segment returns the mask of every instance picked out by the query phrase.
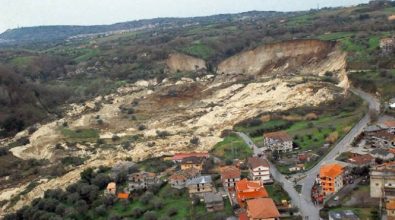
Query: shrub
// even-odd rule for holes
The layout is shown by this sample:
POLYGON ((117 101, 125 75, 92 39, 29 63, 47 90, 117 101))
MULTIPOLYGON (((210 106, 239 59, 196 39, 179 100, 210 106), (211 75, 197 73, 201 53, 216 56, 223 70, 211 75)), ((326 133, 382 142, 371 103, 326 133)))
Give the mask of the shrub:
POLYGON ((112 137, 112 141, 115 142, 121 139, 120 138, 120 137, 116 135, 113 135, 112 137))
POLYGON ((141 125, 138 126, 138 130, 141 131, 142 131, 146 129, 146 126, 141 124, 141 125))
POLYGON ((190 139, 190 143, 194 145, 198 145, 200 141, 198 137, 194 136, 194 137, 190 139))
POLYGON ((168 214, 170 217, 177 215, 178 211, 178 209, 174 207, 173 207, 169 209, 168 214))
POLYGON ((154 197, 153 193, 149 192, 145 192, 140 198, 140 202, 146 205, 147 204, 148 204, 150 200, 154 197))
POLYGON ((137 207, 133 209, 131 213, 132 217, 136 218, 136 219, 141 217, 143 213, 143 210, 141 208, 137 207))
POLYGON ((155 220, 157 219, 156 214, 156 212, 154 211, 149 211, 145 213, 143 217, 145 220, 155 220))

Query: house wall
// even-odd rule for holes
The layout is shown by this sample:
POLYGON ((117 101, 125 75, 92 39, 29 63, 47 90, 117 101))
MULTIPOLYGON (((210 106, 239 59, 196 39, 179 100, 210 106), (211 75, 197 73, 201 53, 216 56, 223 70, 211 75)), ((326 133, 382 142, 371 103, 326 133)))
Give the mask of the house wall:
POLYGON ((236 182, 240 181, 240 178, 234 178, 230 179, 223 179, 222 181, 225 188, 228 187, 235 187, 236 183, 236 182))
POLYGON ((213 185, 205 183, 207 184, 199 184, 188 186, 188 190, 190 194, 196 193, 211 192, 212 192, 213 188, 212 190, 212 186, 213 185))
POLYGON ((181 164, 181 170, 184 170, 192 168, 196 169, 200 171, 204 168, 203 167, 202 164, 181 164))
POLYGON ((389 187, 387 188, 394 187, 395 189, 395 172, 393 176, 387 176, 384 178, 380 171, 374 171, 371 173, 370 180, 370 194, 372 198, 380 198, 384 196, 383 193, 383 188, 385 187, 389 187))
POLYGON ((265 147, 269 148, 270 150, 274 150, 286 152, 292 151, 293 148, 292 141, 290 141, 282 142, 275 139, 268 138, 264 138, 264 143, 265 147))
POLYGON ((270 169, 267 167, 262 166, 251 170, 250 168, 250 172, 252 175, 253 180, 261 180, 262 182, 269 181, 271 180, 270 173, 270 169))
POLYGON ((326 195, 330 195, 330 194, 338 192, 343 186, 343 177, 344 176, 340 175, 335 178, 328 177, 324 176, 320 177, 320 183, 325 194, 326 195))

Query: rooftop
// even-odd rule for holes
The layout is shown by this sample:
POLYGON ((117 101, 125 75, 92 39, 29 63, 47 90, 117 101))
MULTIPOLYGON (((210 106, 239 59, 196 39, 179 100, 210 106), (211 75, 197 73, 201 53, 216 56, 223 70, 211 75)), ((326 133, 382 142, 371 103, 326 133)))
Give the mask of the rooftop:
POLYGON ((374 159, 374 157, 369 154, 365 154, 363 155, 359 155, 348 159, 348 162, 353 163, 351 164, 362 165, 371 163, 374 159))
POLYGON ((323 177, 328 177, 335 178, 343 173, 343 166, 342 166, 338 164, 334 163, 335 164, 327 164, 320 167, 320 176, 323 177))
POLYGON ((223 179, 227 179, 240 178, 241 173, 240 169, 234 166, 225 166, 227 167, 222 167, 221 170, 221 175, 223 179))
POLYGON ((191 152, 187 153, 177 153, 173 156, 172 160, 176 161, 181 160, 183 160, 185 158, 194 156, 197 157, 203 157, 208 158, 209 156, 208 152, 191 152))
POLYGON ((209 203, 216 203, 223 202, 223 199, 220 193, 205 193, 204 196, 204 200, 206 204, 209 203))
POLYGON ((280 214, 272 199, 270 198, 259 198, 257 199, 248 200, 247 203, 247 214, 249 218, 257 219, 278 218, 280 217, 280 214))
POLYGON ((200 173, 200 171, 196 169, 192 168, 188 168, 190 169, 181 170, 176 172, 169 177, 169 179, 176 180, 184 180, 198 176, 200 173))
POLYGON ((391 200, 387 202, 386 205, 386 209, 393 210, 395 210, 395 200, 391 200))
POLYGON ((250 181, 246 179, 244 179, 237 182, 236 183, 236 189, 237 195, 239 199, 255 198, 259 198, 268 197, 268 194, 266 190, 260 181, 250 181))
POLYGON ((390 153, 387 149, 377 148, 379 149, 375 149, 371 151, 371 154, 376 155, 386 156, 390 154, 390 153))
POLYGON ((330 211, 329 214, 330 217, 335 220, 359 220, 359 217, 351 210, 344 210, 340 211, 330 211))
POLYGON ((287 132, 283 131, 279 131, 275 132, 265 133, 264 136, 265 138, 274 139, 284 142, 288 141, 292 141, 292 138, 287 132))
POLYGON ((182 159, 181 163, 184 164, 202 164, 205 159, 206 159, 205 157, 201 157, 191 156, 192 157, 187 157, 183 159, 182 159))
POLYGON ((187 181, 186 184, 187 186, 192 185, 203 184, 212 183, 212 181, 211 176, 198 176, 200 177, 196 177, 187 181))
POLYGON ((270 166, 267 160, 264 159, 259 157, 250 157, 249 159, 248 157, 248 162, 249 166, 253 169, 257 167, 263 166, 266 167, 270 167, 270 166))
POLYGON ((389 121, 384 121, 383 124, 384 125, 389 128, 395 128, 395 120, 387 120, 389 121))

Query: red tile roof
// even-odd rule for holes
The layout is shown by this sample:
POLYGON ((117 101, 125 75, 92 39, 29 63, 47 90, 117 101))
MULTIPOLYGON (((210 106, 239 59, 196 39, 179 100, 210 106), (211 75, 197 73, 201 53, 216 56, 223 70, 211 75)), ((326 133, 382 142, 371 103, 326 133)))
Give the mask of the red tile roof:
POLYGON ((203 157, 208 158, 209 156, 208 152, 191 152, 189 153, 176 153, 172 158, 172 160, 176 161, 181 160, 185 159, 183 158, 194 157, 203 157))
POLYGON ((388 201, 388 203, 386 203, 386 209, 391 210, 395 210, 395 200, 392 200, 388 201))
POLYGON ((267 160, 257 157, 252 157, 248 158, 248 163, 251 168, 254 169, 261 166, 266 167, 268 167, 269 169, 270 166, 267 160))
POLYGON ((117 197, 120 199, 128 199, 129 197, 129 193, 118 193, 117 197))
POLYGON ((341 165, 334 163, 336 164, 329 164, 321 166, 320 171, 320 177, 328 177, 335 178, 343 173, 343 167, 341 165))
POLYGON ((225 166, 227 167, 222 167, 221 170, 221 176, 223 179, 227 179, 240 178, 241 174, 241 173, 240 169, 234 166, 225 166))
POLYGON ((386 121, 382 123, 388 127, 393 128, 395 127, 395 120, 390 120, 392 121, 386 121))
POLYGON ((279 218, 280 214, 272 199, 270 198, 257 198, 259 199, 255 199, 249 200, 247 202, 247 216, 251 219, 262 219, 279 218))
POLYGON ((268 194, 266 190, 260 181, 249 181, 246 179, 244 179, 237 182, 236 183, 236 194, 238 202, 240 206, 243 206, 245 201, 249 199, 259 198, 263 198, 268 197, 268 194))
POLYGON ((358 155, 354 157, 348 159, 349 162, 353 164, 360 165, 370 164, 373 160, 374 162, 374 157, 369 154, 364 154, 366 155, 358 155))
POLYGON ((249 220, 246 212, 242 212, 240 213, 239 214, 239 220, 249 220))
POLYGON ((274 139, 284 142, 288 141, 292 141, 292 138, 287 132, 283 131, 276 131, 278 132, 265 133, 264 136, 265 138, 274 139))

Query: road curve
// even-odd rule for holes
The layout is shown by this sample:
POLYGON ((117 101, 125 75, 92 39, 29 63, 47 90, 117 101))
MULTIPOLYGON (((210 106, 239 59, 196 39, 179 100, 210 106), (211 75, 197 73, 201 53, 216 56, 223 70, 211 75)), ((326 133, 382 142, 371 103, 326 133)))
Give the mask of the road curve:
MULTIPOLYGON (((303 216, 304 219, 314 220, 319 219, 319 211, 322 207, 314 205, 311 199, 311 189, 319 170, 320 166, 327 163, 334 162, 336 157, 348 148, 356 137, 360 134, 370 121, 370 116, 368 111, 363 118, 358 122, 342 140, 338 142, 326 156, 316 165, 311 169, 303 174, 305 177, 297 182, 302 185, 302 190, 300 195, 294 188, 295 183, 288 180, 284 175, 280 173, 274 165, 270 163, 271 169, 271 174, 276 181, 282 183, 284 189, 289 195, 294 206, 298 207, 303 216)), ((380 111, 380 102, 373 96, 358 89, 352 88, 351 91, 369 104, 369 111, 380 111)), ((260 151, 249 136, 241 132, 236 132, 237 135, 242 138, 247 145, 253 149, 254 155, 258 155, 260 151)))

